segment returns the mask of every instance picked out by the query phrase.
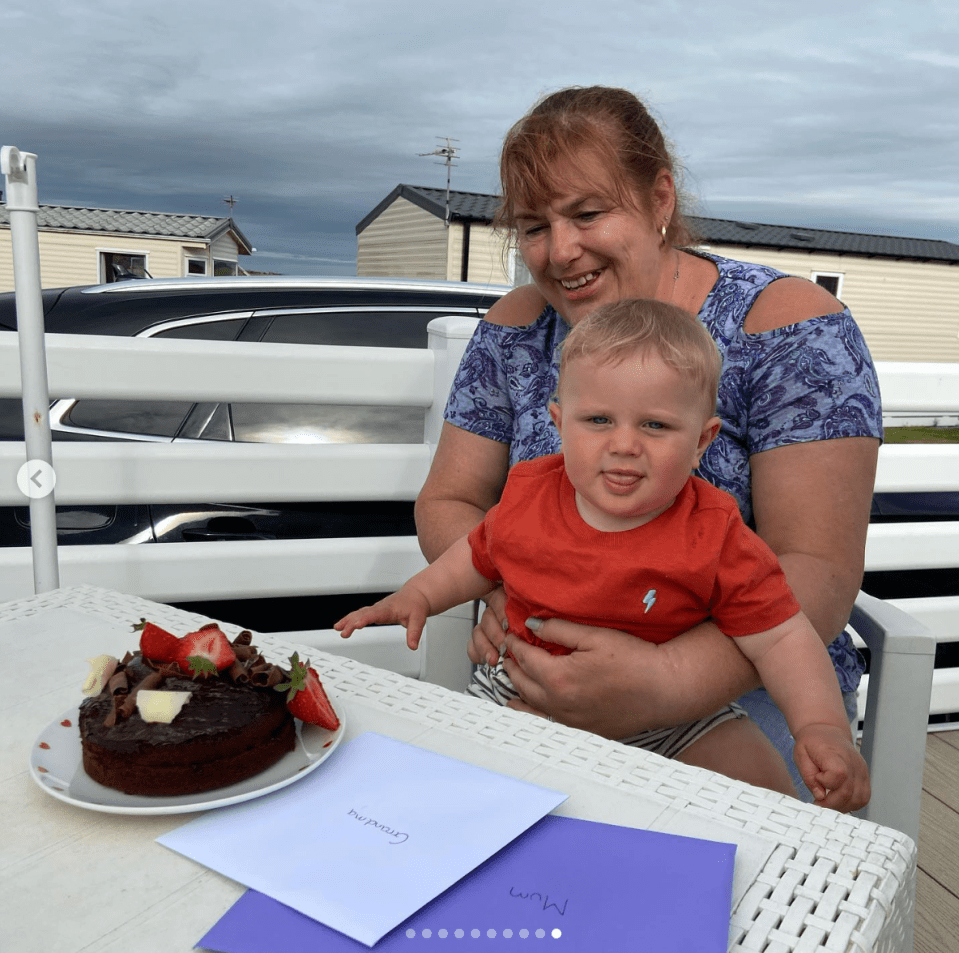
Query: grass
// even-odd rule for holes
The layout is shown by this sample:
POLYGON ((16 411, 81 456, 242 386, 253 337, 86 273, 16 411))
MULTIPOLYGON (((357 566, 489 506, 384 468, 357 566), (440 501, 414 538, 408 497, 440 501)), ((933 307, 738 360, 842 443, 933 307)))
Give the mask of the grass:
POLYGON ((885 431, 885 443, 890 444, 902 444, 959 443, 959 427, 887 427, 885 431))

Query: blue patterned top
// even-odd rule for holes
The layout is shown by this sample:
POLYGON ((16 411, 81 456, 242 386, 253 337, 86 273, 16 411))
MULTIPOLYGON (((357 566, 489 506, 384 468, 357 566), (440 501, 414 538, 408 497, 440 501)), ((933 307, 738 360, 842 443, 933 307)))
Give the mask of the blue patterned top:
MULTIPOLYGON (((878 381, 865 341, 848 310, 749 335, 742 329, 748 312, 763 288, 785 274, 767 267, 697 252, 714 263, 720 273, 699 314, 724 356, 716 413, 722 420, 721 432, 705 454, 697 474, 730 493, 737 501, 745 521, 753 526, 749 459, 752 454, 787 444, 851 436, 882 437, 882 419, 878 381)), ((560 451, 560 440, 546 407, 558 384, 559 346, 569 327, 549 305, 531 325, 510 328, 480 321, 454 380, 444 419, 462 429, 510 445, 510 464, 560 451)), ((829 646, 843 692, 854 691, 864 666, 846 633, 829 646)))

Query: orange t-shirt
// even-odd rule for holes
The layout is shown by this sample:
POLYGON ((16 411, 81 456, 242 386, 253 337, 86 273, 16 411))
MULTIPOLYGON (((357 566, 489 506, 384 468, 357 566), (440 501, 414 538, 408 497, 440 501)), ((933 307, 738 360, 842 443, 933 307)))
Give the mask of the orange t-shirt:
POLYGON ((510 631, 559 655, 569 650, 537 638, 525 625, 526 618, 560 618, 579 623, 626 631, 653 643, 663 643, 710 617, 727 636, 741 636, 765 631, 791 618, 800 608, 789 587, 775 554, 743 521, 733 497, 704 481, 692 476, 669 509, 645 525, 621 532, 604 532, 590 527, 579 515, 561 455, 552 455, 516 464, 510 471, 501 499, 469 535, 475 568, 487 578, 504 584, 510 631))

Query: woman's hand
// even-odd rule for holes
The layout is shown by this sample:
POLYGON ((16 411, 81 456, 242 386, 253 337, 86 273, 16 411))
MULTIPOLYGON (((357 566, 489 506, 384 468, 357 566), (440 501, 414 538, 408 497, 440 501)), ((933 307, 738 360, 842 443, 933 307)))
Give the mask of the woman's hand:
POLYGON ((468 657, 473 664, 486 664, 495 665, 500 659, 506 636, 506 616, 505 612, 506 598, 504 590, 501 585, 482 598, 486 606, 481 615, 479 623, 474 628, 467 650, 468 657))
POLYGON ((505 640, 510 653, 504 661, 505 670, 523 699, 509 704, 513 708, 552 716, 556 721, 610 738, 623 738, 647 729, 664 727, 707 716, 759 684, 755 670, 733 643, 712 624, 707 622, 663 645, 655 645, 616 630, 585 626, 550 618, 537 632, 543 639, 573 649, 570 655, 554 656, 512 634, 505 640))

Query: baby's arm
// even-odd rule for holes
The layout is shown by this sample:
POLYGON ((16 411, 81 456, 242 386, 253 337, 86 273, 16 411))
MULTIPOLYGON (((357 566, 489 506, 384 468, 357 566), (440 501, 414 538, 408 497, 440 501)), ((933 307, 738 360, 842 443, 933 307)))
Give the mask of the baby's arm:
POLYGON ((868 770, 853 741, 833 665, 826 650, 805 614, 800 612, 787 621, 767 631, 734 639, 736 644, 757 669, 766 688, 783 713, 795 741, 794 760, 805 782, 819 804, 841 810, 855 810, 869 801, 868 770))
POLYGON ((471 548, 465 536, 450 547, 432 564, 413 577, 399 590, 373 605, 356 610, 350 613, 333 626, 346 639, 356 630, 372 623, 389 624, 401 623, 406 627, 408 647, 417 649, 426 619, 462 603, 477 599, 487 594, 497 585, 478 572, 473 565, 471 548))

